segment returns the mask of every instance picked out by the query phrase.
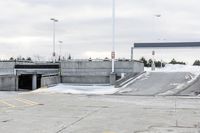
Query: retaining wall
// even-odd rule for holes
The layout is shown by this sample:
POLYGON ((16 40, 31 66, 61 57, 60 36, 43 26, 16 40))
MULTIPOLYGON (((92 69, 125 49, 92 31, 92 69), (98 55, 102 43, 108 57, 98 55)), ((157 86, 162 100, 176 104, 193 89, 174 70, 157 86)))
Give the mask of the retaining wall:
POLYGON ((10 75, 14 74, 14 72, 15 62, 0 62, 0 75, 10 75))
POLYGON ((42 77, 41 80, 41 87, 49 86, 52 85, 60 83, 60 76, 50 76, 46 77, 42 77))
MULTIPOLYGON (((93 83, 97 84, 108 83, 110 82, 109 76, 110 78, 112 64, 111 61, 67 61, 61 63, 61 81, 64 83, 93 83)), ((116 61, 115 64, 115 72, 117 77, 120 77, 122 73, 128 74, 129 73, 137 73, 142 72, 144 71, 144 67, 143 63, 136 61, 116 61)))
POLYGON ((15 76, 13 75, 0 75, 0 91, 15 91, 15 76))

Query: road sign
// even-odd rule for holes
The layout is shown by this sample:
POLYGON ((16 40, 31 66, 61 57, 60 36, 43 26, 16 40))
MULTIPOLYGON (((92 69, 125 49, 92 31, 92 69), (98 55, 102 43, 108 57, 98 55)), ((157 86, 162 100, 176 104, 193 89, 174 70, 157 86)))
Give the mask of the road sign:
POLYGON ((152 55, 155 55, 155 51, 152 51, 152 55))
POLYGON ((115 59, 115 52, 112 52, 111 54, 111 58, 114 59, 115 59))

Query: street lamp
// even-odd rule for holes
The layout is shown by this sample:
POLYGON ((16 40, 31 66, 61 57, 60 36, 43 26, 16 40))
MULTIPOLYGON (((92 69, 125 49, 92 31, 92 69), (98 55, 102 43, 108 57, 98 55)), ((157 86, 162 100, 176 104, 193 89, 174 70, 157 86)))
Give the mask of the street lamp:
MULTIPOLYGON (((154 16, 160 20, 160 18, 163 16, 160 14, 157 14, 154 16)), ((161 56, 161 67, 160 65, 161 69, 163 67, 163 63, 162 58, 161 56)), ((161 41, 162 41, 161 37, 160 39, 157 39, 161 41)), ((162 39, 165 40, 167 39, 162 39)))
POLYGON ((133 43, 133 46, 131 48, 131 61, 135 60, 133 58, 134 45, 133 43))
POLYGON ((49 19, 52 21, 53 21, 53 54, 52 52, 53 60, 54 64, 56 60, 56 59, 55 55, 56 57, 55 48, 55 23, 59 21, 58 20, 54 18, 49 19))
POLYGON ((162 15, 161 14, 157 14, 154 16, 160 18, 162 15))
MULTIPOLYGON (((161 19, 162 15, 160 14, 155 14, 155 16, 158 20, 158 24, 157 25, 159 25, 159 20, 161 19)), ((161 37, 157 37, 159 38, 157 39, 161 41, 161 37)), ((157 32, 161 33, 158 31, 157 31, 157 32)), ((158 28, 159 26, 156 27, 158 28)))
POLYGON ((64 41, 58 41, 60 45, 59 46, 60 50, 59 48, 60 51, 59 52, 59 61, 61 61, 61 46, 63 42, 64 41))
POLYGON ((113 0, 113 4, 112 15, 113 27, 113 31, 112 35, 113 33, 112 38, 112 44, 113 42, 112 46, 112 50, 111 54, 112 60, 112 73, 114 73, 115 63, 115 0, 113 0))

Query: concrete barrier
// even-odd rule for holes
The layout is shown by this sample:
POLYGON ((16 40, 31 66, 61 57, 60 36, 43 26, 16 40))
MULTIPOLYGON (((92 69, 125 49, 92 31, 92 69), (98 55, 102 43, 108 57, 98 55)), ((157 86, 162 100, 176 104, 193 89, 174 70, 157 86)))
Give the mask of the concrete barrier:
POLYGON ((16 87, 15 76, 13 75, 0 75, 0 90, 3 91, 15 91, 16 90, 15 85, 16 87))
POLYGON ((5 62, 1 61, 0 64, 0 75, 13 75, 14 73, 15 62, 5 62))
POLYGON ((62 83, 75 83, 90 84, 109 84, 110 81, 109 76, 97 76, 99 75, 94 76, 90 76, 84 75, 86 76, 63 76, 61 77, 62 83))
POLYGON ((139 73, 144 72, 144 63, 138 61, 134 61, 134 62, 133 65, 134 63, 133 69, 134 74, 135 73, 139 73))
MULTIPOLYGON (((110 82, 110 77, 112 64, 111 61, 67 61, 65 62, 61 62, 61 81, 64 83, 84 83, 89 84, 87 83, 102 84, 109 84, 110 82)), ((142 62, 134 61, 116 61, 115 64, 115 71, 116 79, 118 79, 121 77, 122 73, 126 74, 131 73, 139 73, 144 71, 144 66, 142 62)))
POLYGON ((48 76, 46 77, 42 77, 41 80, 41 87, 49 86, 52 85, 60 83, 60 76, 48 76))

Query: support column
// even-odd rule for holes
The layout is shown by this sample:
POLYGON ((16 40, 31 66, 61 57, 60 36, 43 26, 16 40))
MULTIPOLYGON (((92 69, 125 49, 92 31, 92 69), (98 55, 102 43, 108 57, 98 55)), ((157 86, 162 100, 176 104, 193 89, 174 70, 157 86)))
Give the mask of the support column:
POLYGON ((111 73, 110 76, 110 85, 115 85, 116 78, 116 74, 115 73, 111 73))
POLYGON ((37 89, 37 75, 35 73, 32 77, 32 90, 33 90, 37 89))
POLYGON ((19 78, 17 74, 15 77, 15 91, 18 91, 19 90, 18 86, 19 88, 18 81, 19 83, 19 78))
POLYGON ((131 47, 131 61, 133 61, 133 53, 134 47, 131 47))

